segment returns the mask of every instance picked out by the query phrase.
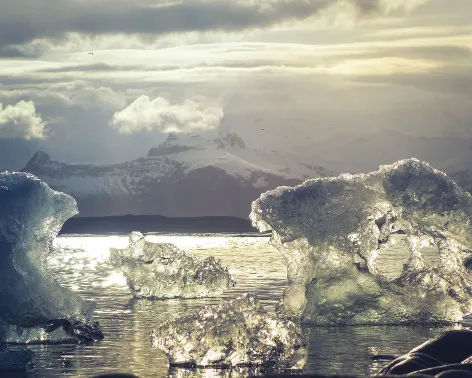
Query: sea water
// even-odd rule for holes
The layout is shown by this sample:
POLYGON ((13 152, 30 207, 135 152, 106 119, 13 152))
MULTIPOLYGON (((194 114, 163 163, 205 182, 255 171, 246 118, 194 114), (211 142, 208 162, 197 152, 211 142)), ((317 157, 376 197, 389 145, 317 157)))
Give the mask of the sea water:
MULTIPOLYGON (((169 242, 184 250, 202 257, 213 256, 220 258, 235 276, 238 282, 237 286, 225 292, 223 297, 193 300, 134 300, 127 287, 125 277, 108 263, 109 247, 124 248, 128 242, 128 235, 99 236, 85 235, 66 235, 58 237, 54 244, 56 248, 49 258, 48 263, 59 282, 82 296, 97 303, 94 319, 101 324, 105 339, 92 345, 29 345, 35 354, 35 366, 31 375, 37 377, 90 377, 98 374, 114 372, 127 372, 142 377, 218 377, 231 375, 227 370, 207 369, 194 370, 180 369, 169 370, 167 358, 163 353, 150 346, 150 331, 163 322, 188 314, 205 305, 217 304, 224 298, 230 298, 246 292, 256 293, 268 311, 274 312, 274 306, 286 286, 286 270, 282 256, 275 248, 269 245, 269 238, 250 235, 216 234, 202 234, 170 235, 148 234, 147 239, 154 242, 169 242)), ((373 360, 373 356, 380 354, 400 355, 431 337, 438 335, 451 327, 438 327, 420 326, 412 327, 390 326, 352 326, 348 327, 304 327, 308 344, 308 359, 304 373, 333 374, 348 373, 353 375, 366 376, 376 374, 386 362, 373 360)), ((403 254, 391 253, 382 257, 391 261, 392 272, 386 270, 386 274, 395 275, 405 258, 403 254)))

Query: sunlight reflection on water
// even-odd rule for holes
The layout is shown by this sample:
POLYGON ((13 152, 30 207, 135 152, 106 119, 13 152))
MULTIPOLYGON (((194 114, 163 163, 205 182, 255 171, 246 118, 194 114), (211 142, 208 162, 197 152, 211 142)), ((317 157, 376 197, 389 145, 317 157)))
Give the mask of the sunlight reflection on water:
MULTIPOLYGON (((127 246, 128 236, 78 236, 71 235, 58 237, 55 242, 56 250, 49 258, 49 265, 60 283, 80 294, 83 298, 96 301, 95 320, 99 321, 103 328, 105 339, 95 345, 35 345, 30 347, 35 353, 35 377, 56 377, 61 376, 88 377, 98 374, 117 371, 133 373, 141 377, 187 377, 191 376, 206 377, 230 376, 229 371, 213 369, 191 371, 184 369, 173 369, 169 371, 167 359, 163 353, 151 347, 149 335, 152 329, 161 323, 188 314, 205 305, 219 303, 221 298, 155 301, 133 299, 126 285, 126 280, 120 272, 112 268, 108 261, 110 247, 123 248, 127 246)), ((422 327, 315 327, 305 329, 310 347, 305 373, 337 374, 344 373, 367 375, 377 373, 384 363, 372 361, 371 356, 377 353, 400 355, 427 339, 445 330, 440 328, 422 327)), ((270 246, 267 237, 242 237, 223 235, 154 235, 147 236, 148 241, 173 243, 178 247, 202 257, 212 255, 223 260, 238 280, 237 286, 224 293, 223 297, 228 298, 250 291, 257 294, 268 311, 274 312, 274 306, 286 286, 286 270, 283 258, 276 249, 270 246)), ((234 371, 231 376, 246 376, 248 371, 234 371)))

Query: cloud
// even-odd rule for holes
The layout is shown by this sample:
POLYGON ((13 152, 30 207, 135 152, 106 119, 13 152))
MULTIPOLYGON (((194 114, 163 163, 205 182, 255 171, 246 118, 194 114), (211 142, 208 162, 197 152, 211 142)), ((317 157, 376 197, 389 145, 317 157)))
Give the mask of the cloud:
POLYGON ((157 97, 153 100, 146 95, 142 95, 124 109, 115 113, 111 123, 119 132, 127 134, 142 131, 151 131, 155 130, 163 132, 184 132, 198 130, 210 130, 219 127, 224 115, 223 109, 206 98, 197 97, 186 100, 179 104, 172 104, 166 99, 162 97, 157 97))
MULTIPOLYGON (((388 13, 400 9, 409 12, 413 11, 414 9, 427 3, 430 0, 380 0, 377 5, 383 13, 388 13)), ((375 0, 364 0, 364 2, 371 3, 375 2, 375 0)))
MULTIPOLYGON (((32 82, 18 85, 13 85, 5 86, 5 90, 0 93, 0 102, 4 101, 10 103, 19 101, 24 98, 28 98, 34 101, 37 108, 45 115, 44 108, 47 107, 57 110, 60 108, 70 108, 74 107, 83 112, 98 111, 109 114, 125 107, 127 103, 126 99, 126 95, 109 87, 82 80, 74 80, 66 82, 55 83, 51 80, 45 79, 43 83, 36 83, 32 82)), ((77 77, 82 74, 78 72, 77 77)), ((48 117, 51 124, 51 117, 48 117)), ((0 75, 0 81, 3 79, 0 75)))
POLYGON ((222 30, 231 32, 249 29, 262 28, 293 20, 305 20, 324 10, 340 4, 336 9, 355 9, 354 16, 359 17, 387 14, 399 9, 408 11, 426 2, 426 0, 342 0, 335 2, 331 0, 268 0, 264 1, 244 0, 199 0, 173 1, 164 5, 151 1, 132 2, 123 0, 104 1, 98 0, 77 1, 71 0, 43 0, 39 3, 28 0, 16 0, 2 3, 0 15, 0 46, 20 45, 34 40, 47 38, 58 39, 62 38, 68 33, 80 33, 88 35, 97 35, 123 33, 128 34, 161 35, 195 31, 200 32, 222 30))
POLYGON ((126 105, 126 101, 125 96, 115 91, 108 87, 97 85, 93 83, 81 80, 76 80, 66 83, 61 83, 52 85, 47 89, 43 91, 43 94, 55 94, 62 97, 67 104, 71 106, 79 106, 86 110, 97 108, 105 111, 108 110, 114 110, 122 108, 126 105))
POLYGON ((7 139, 41 139, 45 137, 45 122, 42 120, 40 115, 36 113, 35 105, 33 101, 21 101, 13 105, 9 105, 4 108, 0 102, 0 138, 7 139))

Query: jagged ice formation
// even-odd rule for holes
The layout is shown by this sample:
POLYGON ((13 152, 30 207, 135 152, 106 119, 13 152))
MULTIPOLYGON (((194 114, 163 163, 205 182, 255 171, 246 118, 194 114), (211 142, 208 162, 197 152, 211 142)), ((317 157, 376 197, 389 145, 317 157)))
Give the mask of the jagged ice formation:
POLYGON ((285 316, 308 323, 324 325, 351 324, 460 322, 464 315, 472 311, 472 229, 471 225, 472 197, 443 173, 416 159, 406 159, 391 165, 381 166, 378 171, 366 174, 345 174, 332 178, 313 179, 295 187, 280 187, 264 194, 252 204, 251 221, 262 231, 273 229, 272 243, 284 254, 287 265, 289 285, 278 306, 278 311, 285 316), (407 247, 410 255, 400 275, 394 279, 386 278, 377 262, 378 256, 402 240, 407 247), (439 261, 437 266, 428 266, 424 252, 431 247, 435 248, 439 261))
POLYGON ((0 342, 17 342, 56 341, 63 337, 71 338, 77 340, 76 329, 80 334, 83 324, 76 328, 79 323, 89 321, 95 303, 85 301, 71 291, 59 285, 46 266, 47 255, 52 249, 53 240, 66 220, 78 212, 74 198, 52 190, 43 182, 31 174, 2 172, 0 176, 0 342), (56 330, 62 326, 67 332, 61 333, 56 330))
POLYGON ((291 321, 284 321, 276 318, 266 312, 254 294, 248 294, 225 302, 218 306, 208 306, 203 308, 191 315, 168 322, 161 325, 150 334, 153 346, 159 348, 168 356, 170 365, 178 365, 194 367, 208 367, 212 366, 229 367, 251 365, 272 365, 282 369, 302 369, 306 360, 306 349, 300 327, 291 321))
POLYGON ((112 264, 122 270, 126 276, 129 288, 135 298, 167 299, 172 298, 192 298, 211 297, 222 294, 224 290, 236 285, 227 268, 222 265, 220 260, 210 257, 203 259, 190 255, 169 243, 154 243, 147 241, 141 233, 134 231, 129 236, 129 246, 124 249, 111 249, 110 258, 112 264))

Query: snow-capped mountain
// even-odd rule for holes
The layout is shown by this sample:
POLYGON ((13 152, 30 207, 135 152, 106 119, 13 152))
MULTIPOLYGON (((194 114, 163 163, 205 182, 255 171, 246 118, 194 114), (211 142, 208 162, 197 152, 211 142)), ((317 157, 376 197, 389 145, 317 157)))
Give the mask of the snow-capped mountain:
POLYGON ((300 157, 293 154, 247 148, 243 140, 237 134, 231 133, 214 138, 195 135, 170 134, 166 140, 158 146, 150 150, 147 156, 128 162, 106 165, 92 165, 61 163, 52 160, 47 153, 39 151, 31 159, 23 170, 35 174, 55 189, 71 195, 77 200, 81 216, 99 216, 129 214, 157 214, 167 216, 235 216, 247 218, 250 211, 250 205, 261 193, 281 185, 295 185, 307 178, 324 176, 332 174, 321 167, 304 163, 300 157))

